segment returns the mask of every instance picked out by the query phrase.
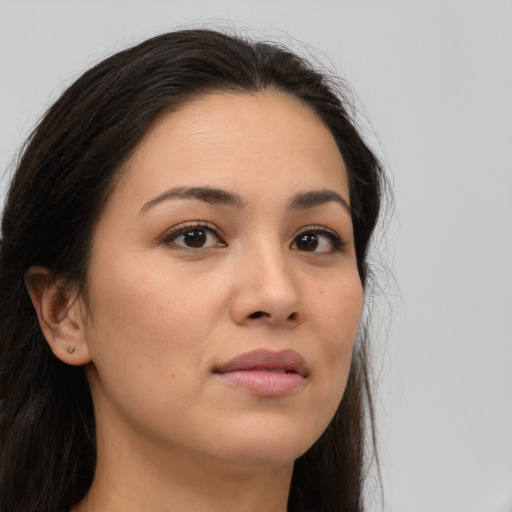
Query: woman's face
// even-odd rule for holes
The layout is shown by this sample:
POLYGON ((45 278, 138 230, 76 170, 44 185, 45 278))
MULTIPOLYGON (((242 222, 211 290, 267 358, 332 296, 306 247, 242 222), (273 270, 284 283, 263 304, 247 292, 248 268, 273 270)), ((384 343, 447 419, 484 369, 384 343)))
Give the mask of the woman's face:
POLYGON ((177 111, 161 117, 130 157, 95 229, 88 277, 87 298, 88 317, 84 321, 84 338, 90 357, 88 373, 100 436, 129 440, 134 450, 138 446, 166 456, 192 455, 200 460, 248 467, 288 464, 310 447, 327 427, 342 397, 349 371, 352 350, 363 306, 363 294, 355 258, 346 169, 332 135, 316 115, 297 99, 281 94, 210 94, 190 102, 177 111))

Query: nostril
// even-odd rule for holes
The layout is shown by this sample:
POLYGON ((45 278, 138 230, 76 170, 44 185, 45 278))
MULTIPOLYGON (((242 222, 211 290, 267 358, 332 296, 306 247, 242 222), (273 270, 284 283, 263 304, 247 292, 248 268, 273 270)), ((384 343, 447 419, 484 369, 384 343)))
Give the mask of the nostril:
MULTIPOLYGON (((267 317, 269 318, 272 316, 268 313, 262 310, 254 312, 247 316, 252 319, 258 319, 263 317, 267 317)), ((295 321, 297 318, 297 314, 298 313, 294 312, 287 317, 287 320, 295 321)))

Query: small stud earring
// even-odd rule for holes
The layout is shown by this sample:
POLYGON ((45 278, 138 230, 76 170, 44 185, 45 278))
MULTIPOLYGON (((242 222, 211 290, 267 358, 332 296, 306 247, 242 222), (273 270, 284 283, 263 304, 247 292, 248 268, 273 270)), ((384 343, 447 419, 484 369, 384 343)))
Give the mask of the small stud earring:
POLYGON ((69 348, 68 346, 67 352, 70 354, 74 353, 75 349, 75 347, 71 346, 69 348))

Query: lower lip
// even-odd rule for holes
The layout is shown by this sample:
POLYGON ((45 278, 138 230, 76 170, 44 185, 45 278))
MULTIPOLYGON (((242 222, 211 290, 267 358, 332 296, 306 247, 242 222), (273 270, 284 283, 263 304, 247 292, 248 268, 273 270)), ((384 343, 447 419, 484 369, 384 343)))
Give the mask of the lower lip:
POLYGON ((233 385, 263 396, 282 396, 287 395, 297 390, 304 384, 306 379, 297 373, 280 373, 261 370, 245 370, 241 371, 236 371, 217 374, 221 379, 233 385))

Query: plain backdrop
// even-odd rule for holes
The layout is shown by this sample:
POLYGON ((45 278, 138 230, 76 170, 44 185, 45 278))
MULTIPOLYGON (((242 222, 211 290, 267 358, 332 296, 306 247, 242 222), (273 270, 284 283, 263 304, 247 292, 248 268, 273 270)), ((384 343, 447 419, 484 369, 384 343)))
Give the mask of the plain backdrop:
MULTIPOLYGON (((442 1, 214 0, 99 0, 0 0, 0 167, 3 172, 38 117, 61 90, 89 66, 118 49, 163 31, 189 26, 236 27, 258 36, 270 36, 302 49, 295 39, 313 47, 317 57, 353 85, 362 111, 370 121, 366 131, 394 177, 395 209, 384 250, 398 287, 390 285, 386 294, 394 316, 386 341, 377 340, 379 439, 384 488, 384 510, 391 512, 512 512, 512 175, 512 1, 446 0, 442 1)), ((386 325, 388 314, 384 312, 381 325, 386 325)))

